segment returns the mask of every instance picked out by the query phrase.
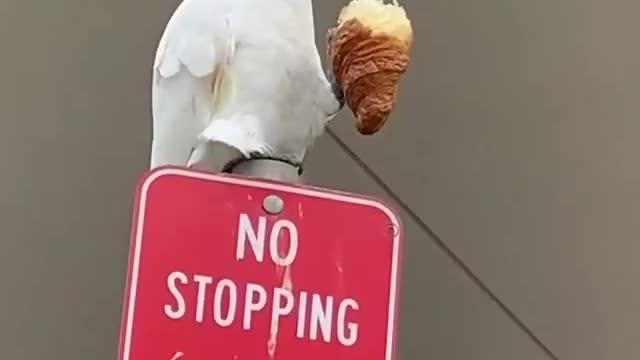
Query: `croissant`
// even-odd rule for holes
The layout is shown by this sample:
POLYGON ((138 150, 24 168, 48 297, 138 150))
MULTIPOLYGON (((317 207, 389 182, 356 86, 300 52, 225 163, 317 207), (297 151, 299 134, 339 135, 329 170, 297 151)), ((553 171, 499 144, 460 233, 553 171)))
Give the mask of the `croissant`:
POLYGON ((376 134, 386 123, 396 103, 400 78, 405 72, 409 62, 413 38, 412 26, 403 7, 395 0, 390 4, 386 4, 381 0, 352 0, 339 14, 337 27, 331 30, 328 48, 328 56, 337 83, 343 91, 346 103, 354 114, 357 130, 364 135, 376 134))

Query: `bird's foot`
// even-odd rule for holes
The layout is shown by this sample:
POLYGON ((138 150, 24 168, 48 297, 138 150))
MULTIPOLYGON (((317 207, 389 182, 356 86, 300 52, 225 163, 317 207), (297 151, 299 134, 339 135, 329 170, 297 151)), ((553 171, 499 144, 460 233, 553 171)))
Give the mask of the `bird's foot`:
POLYGON ((337 31, 338 27, 336 25, 335 27, 329 28, 326 34, 326 38, 327 44, 330 44, 337 31))
POLYGON ((331 90, 334 96, 338 102, 339 104, 339 109, 342 109, 345 105, 345 98, 344 93, 341 87, 337 82, 336 78, 333 72, 334 71, 328 70, 326 75, 328 80, 331 87, 331 90))
MULTIPOLYGON (((338 82, 335 74, 332 60, 331 56, 327 56, 327 63, 326 76, 331 86, 331 89, 336 99, 339 103, 339 109, 342 109, 345 105, 345 97, 342 88, 338 82)), ((331 42, 337 31, 337 26, 328 30, 326 36, 327 45, 327 49, 330 49, 331 45, 331 42)), ((326 52, 329 53, 329 51, 326 52)))

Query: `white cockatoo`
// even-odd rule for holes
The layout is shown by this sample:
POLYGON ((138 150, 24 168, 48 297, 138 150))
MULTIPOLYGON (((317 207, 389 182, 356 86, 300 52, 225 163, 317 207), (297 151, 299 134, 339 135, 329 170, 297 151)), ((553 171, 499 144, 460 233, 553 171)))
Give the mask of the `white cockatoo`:
POLYGON ((154 62, 152 92, 153 135, 151 154, 151 168, 167 165, 190 166, 194 156, 193 151, 202 142, 215 141, 224 143, 238 150, 246 158, 257 156, 276 158, 295 164, 301 163, 308 149, 323 132, 327 124, 344 105, 341 92, 336 85, 331 71, 324 72, 315 40, 312 0, 184 0, 171 17, 160 40, 154 62))

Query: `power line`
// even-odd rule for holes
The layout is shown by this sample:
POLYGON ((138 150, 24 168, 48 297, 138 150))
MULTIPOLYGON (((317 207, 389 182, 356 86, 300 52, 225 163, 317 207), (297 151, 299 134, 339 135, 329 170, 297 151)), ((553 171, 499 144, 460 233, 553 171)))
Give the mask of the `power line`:
POLYGON ((547 345, 516 315, 464 262, 432 229, 405 201, 401 199, 381 177, 330 128, 328 128, 327 133, 350 158, 379 186, 380 186, 390 199, 397 203, 400 208, 406 212, 413 221, 417 223, 422 230, 429 235, 432 240, 471 280, 475 284, 532 340, 547 356, 553 360, 560 360, 547 345))

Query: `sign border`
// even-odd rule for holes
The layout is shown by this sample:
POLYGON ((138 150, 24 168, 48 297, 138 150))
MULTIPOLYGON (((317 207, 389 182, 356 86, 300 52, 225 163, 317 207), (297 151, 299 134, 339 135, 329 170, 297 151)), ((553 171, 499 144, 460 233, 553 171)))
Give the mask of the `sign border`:
POLYGON ((381 210, 396 228, 393 239, 392 266, 390 284, 387 338, 385 350, 385 360, 394 360, 395 356, 398 316, 399 280, 401 276, 401 264, 403 253, 403 225, 395 211, 381 200, 366 196, 305 185, 285 183, 223 174, 218 175, 191 169, 169 166, 164 166, 146 172, 138 184, 133 211, 133 215, 127 276, 120 329, 118 360, 130 360, 130 356, 138 281, 147 196, 150 188, 156 180, 166 176, 180 176, 220 183, 245 186, 289 193, 371 207, 381 210))

